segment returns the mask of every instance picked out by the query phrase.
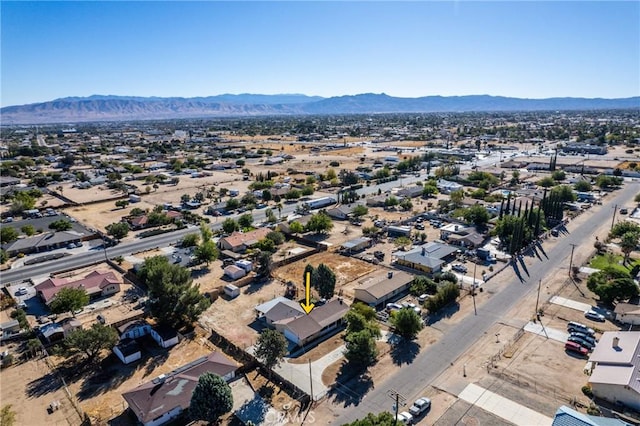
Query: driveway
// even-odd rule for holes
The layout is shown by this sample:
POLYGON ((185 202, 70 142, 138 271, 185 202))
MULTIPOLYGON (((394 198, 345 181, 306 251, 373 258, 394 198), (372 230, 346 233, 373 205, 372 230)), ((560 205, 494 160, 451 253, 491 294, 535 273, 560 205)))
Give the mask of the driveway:
POLYGON ((544 327, 539 323, 530 322, 525 325, 524 330, 553 340, 564 343, 566 342, 570 334, 564 331, 548 327, 544 327))

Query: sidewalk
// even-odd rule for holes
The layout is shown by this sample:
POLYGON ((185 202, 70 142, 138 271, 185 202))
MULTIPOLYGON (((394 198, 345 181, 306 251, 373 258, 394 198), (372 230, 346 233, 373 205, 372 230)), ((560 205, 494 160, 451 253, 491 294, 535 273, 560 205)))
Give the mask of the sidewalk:
POLYGON ((544 337, 548 337, 550 339, 555 340, 559 342, 565 343, 569 337, 569 333, 559 330, 553 328, 545 327, 543 328, 541 324, 537 323, 530 322, 525 325, 524 330, 544 337))
POLYGON ((590 310, 592 307, 591 305, 584 303, 575 301, 558 296, 553 296, 550 300, 551 303, 566 307, 583 312, 590 310))
POLYGON ((474 384, 470 384, 457 396, 461 399, 519 426, 544 426, 551 425, 554 420, 537 412, 474 384))

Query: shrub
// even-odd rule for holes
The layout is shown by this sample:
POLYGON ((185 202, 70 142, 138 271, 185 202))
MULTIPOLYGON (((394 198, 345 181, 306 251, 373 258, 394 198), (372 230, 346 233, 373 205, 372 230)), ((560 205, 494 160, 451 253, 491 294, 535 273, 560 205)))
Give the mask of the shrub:
POLYGON ((591 388, 589 385, 585 385, 582 387, 582 391, 584 395, 590 398, 594 397, 593 396, 593 393, 591 388))

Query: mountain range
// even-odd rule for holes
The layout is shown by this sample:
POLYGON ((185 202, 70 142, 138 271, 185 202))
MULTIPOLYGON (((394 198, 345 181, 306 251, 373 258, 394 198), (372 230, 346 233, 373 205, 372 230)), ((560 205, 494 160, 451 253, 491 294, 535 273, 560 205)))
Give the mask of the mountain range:
POLYGON ((530 99, 483 95, 457 96, 432 96, 412 98, 391 97, 387 94, 362 94, 327 98, 297 94, 266 95, 254 94, 225 94, 216 96, 187 98, 175 97, 148 97, 97 95, 86 97, 68 97, 46 102, 0 108, 0 119, 3 125, 138 120, 185 118, 203 118, 245 116, 331 114, 425 113, 440 112, 489 112, 624 109, 640 109, 640 97, 610 99, 596 98, 572 98, 568 97, 539 99, 530 99))

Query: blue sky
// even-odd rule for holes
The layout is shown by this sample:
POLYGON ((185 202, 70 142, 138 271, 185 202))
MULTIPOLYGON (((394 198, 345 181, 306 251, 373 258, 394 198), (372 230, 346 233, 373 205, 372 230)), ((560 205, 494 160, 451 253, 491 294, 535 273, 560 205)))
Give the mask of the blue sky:
POLYGON ((1 106, 40 102, 62 97, 101 94, 148 96, 205 96, 226 93, 301 93, 326 97, 372 92, 404 97, 482 94, 535 98, 562 96, 614 98, 640 95, 640 2, 470 1, 419 2, 176 2, 1 2, 1 106))

